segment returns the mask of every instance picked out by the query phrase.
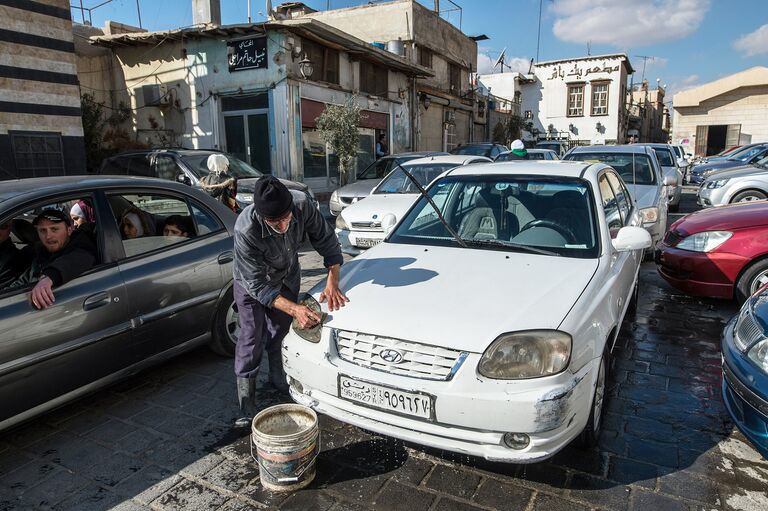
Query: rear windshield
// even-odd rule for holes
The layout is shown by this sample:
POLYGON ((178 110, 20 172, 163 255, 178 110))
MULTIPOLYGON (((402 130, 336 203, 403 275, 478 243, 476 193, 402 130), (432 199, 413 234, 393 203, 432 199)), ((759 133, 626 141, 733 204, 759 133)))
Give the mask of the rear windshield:
MULTIPOLYGON (((245 162, 231 155, 225 154, 229 162, 229 166, 227 171, 231 176, 239 179, 244 178, 257 178, 263 176, 263 174, 245 162)), ((181 159, 195 175, 199 180, 210 172, 207 166, 207 161, 210 154, 201 154, 182 156, 181 159)))
POLYGON ((568 155, 565 159, 575 161, 592 161, 601 162, 611 166, 619 173, 624 181, 628 184, 649 185, 653 185, 657 184, 656 174, 653 170, 653 166, 649 157, 645 154, 632 153, 594 152, 576 152, 568 155))
POLYGON ((669 149, 663 148, 653 148, 659 162, 661 166, 675 166, 674 160, 672 155, 669 149))
POLYGON ((450 151, 451 154, 460 155, 485 156, 488 156, 491 150, 491 146, 477 146, 470 145, 466 146, 458 147, 450 151))

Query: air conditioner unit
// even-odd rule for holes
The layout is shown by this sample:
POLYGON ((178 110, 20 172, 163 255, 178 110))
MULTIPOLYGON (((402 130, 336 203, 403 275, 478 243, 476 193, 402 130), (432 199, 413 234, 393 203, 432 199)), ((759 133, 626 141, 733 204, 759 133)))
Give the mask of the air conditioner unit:
POLYGON ((444 122, 447 123, 451 124, 455 123, 455 111, 451 110, 445 110, 444 113, 444 122))
POLYGON ((169 104, 169 96, 167 86, 166 84, 153 84, 149 85, 145 85, 141 87, 145 107, 146 106, 160 106, 169 104))

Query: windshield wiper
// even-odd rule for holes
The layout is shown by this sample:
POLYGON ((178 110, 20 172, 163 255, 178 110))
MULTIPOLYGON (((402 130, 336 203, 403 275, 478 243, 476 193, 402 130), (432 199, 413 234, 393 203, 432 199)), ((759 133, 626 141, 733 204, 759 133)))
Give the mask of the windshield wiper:
POLYGON ((490 246, 504 248, 510 248, 522 251, 544 255, 557 256, 561 256, 561 254, 551 251, 515 243, 497 240, 461 239, 470 245, 485 246, 490 246))
POLYGON ((412 174, 399 163, 396 164, 413 183, 419 191, 419 192, 430 204, 436 213, 438 218, 447 230, 462 248, 467 248, 467 244, 465 242, 445 220, 440 210, 419 182, 414 178, 412 174))

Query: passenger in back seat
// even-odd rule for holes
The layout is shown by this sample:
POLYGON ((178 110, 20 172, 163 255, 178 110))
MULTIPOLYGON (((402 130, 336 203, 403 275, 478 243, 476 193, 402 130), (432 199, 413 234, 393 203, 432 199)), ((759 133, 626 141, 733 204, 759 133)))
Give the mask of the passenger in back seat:
POLYGON ((23 254, 15 245, 11 237, 11 222, 9 221, 0 225, 0 289, 4 288, 18 278, 25 269, 25 264, 23 254))

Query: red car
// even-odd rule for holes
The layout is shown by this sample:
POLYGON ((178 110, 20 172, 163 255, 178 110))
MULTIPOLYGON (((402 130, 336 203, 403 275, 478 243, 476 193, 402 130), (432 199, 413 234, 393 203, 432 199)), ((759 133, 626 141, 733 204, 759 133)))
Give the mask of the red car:
POLYGON ((732 299, 742 302, 768 281, 768 201, 744 204, 737 204, 697 211, 676 221, 657 245, 655 253, 655 259, 659 273, 672 286, 691 295, 732 299))

